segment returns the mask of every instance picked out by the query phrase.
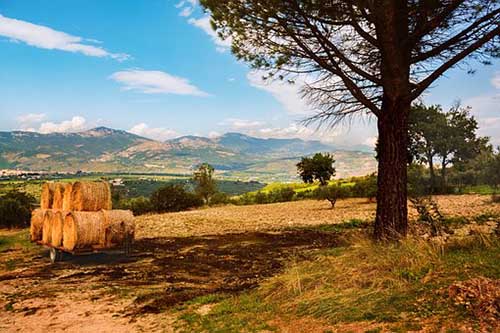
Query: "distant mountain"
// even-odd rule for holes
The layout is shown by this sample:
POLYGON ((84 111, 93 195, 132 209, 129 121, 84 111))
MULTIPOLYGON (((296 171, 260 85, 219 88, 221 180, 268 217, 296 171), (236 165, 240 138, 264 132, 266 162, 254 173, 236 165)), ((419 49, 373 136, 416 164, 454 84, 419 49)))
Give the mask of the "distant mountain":
POLYGON ((99 127, 78 133, 54 133, 46 134, 19 131, 7 132, 0 132, 0 168, 13 168, 52 171, 73 171, 160 172, 190 173, 195 166, 203 162, 211 163, 222 175, 246 179, 275 180, 290 180, 296 177, 295 165, 300 157, 317 152, 334 152, 336 156, 338 175, 343 176, 367 174, 375 169, 375 161, 372 153, 356 151, 339 150, 318 141, 307 141, 299 139, 265 139, 253 137, 239 133, 228 133, 216 138, 208 138, 196 136, 185 136, 163 142, 148 139, 125 131, 99 127))

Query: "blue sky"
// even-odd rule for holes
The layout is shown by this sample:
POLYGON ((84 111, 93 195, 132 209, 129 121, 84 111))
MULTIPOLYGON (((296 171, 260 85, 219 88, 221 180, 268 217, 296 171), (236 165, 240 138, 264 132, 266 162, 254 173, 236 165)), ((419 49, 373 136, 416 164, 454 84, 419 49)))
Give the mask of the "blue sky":
MULTIPOLYGON (((297 87, 280 84, 265 85, 260 80, 260 74, 251 73, 245 64, 237 62, 228 50, 227 43, 216 38, 209 28, 205 14, 193 4, 195 0, 182 1, 154 0, 145 1, 59 0, 0 0, 0 130, 24 129, 44 132, 63 131, 77 131, 100 125, 128 130, 138 134, 162 140, 181 135, 191 134, 215 136, 231 130, 264 137, 299 137, 307 139, 318 139, 344 146, 372 143, 376 134, 373 121, 356 122, 354 126, 319 132, 296 123, 310 112, 297 95, 297 87)), ((497 61, 492 67, 476 66, 477 72, 472 76, 460 70, 454 70, 441 79, 425 95, 426 103, 439 103, 446 107, 458 99, 471 106, 481 125, 481 134, 491 136, 495 144, 500 144, 500 65, 497 61)))

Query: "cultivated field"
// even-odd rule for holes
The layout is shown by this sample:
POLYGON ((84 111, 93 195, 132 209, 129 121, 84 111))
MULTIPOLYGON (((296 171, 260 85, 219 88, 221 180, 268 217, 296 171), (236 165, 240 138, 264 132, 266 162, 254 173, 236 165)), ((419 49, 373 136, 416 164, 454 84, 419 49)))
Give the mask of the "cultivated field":
MULTIPOLYGON (((137 241, 131 257, 116 255, 97 255, 70 258, 51 266, 44 250, 27 242, 27 231, 1 231, 0 236, 0 332, 7 332, 151 332, 196 331, 193 327, 184 325, 192 322, 191 317, 183 317, 183 312, 195 306, 193 315, 202 320, 219 298, 247 292, 278 276, 292 263, 312 259, 319 253, 331 251, 342 244, 340 234, 318 225, 341 223, 355 219, 371 221, 374 215, 375 204, 363 199, 351 199, 338 202, 336 209, 331 210, 327 202, 307 201, 251 206, 225 206, 178 213, 142 216, 137 218, 137 241)), ((493 220, 500 216, 500 204, 492 204, 489 196, 466 195, 462 196, 442 196, 437 199, 446 217, 464 217, 472 219, 481 215, 493 220)), ((279 331, 298 332, 299 325, 312 325, 309 331, 314 332, 320 327, 322 332, 331 326, 324 323, 314 326, 315 319, 293 317, 296 323, 292 326, 287 318, 279 317, 262 319, 265 325, 273 327, 279 331)), ((261 305, 250 305, 241 313, 262 309, 261 305)), ((246 327, 252 322, 248 319, 237 324, 246 327)), ((214 314, 218 316, 231 311, 227 309, 214 314)), ((222 323, 227 322, 229 317, 222 317, 222 323)))
MULTIPOLYGON (((182 237, 196 235, 203 235, 237 233, 249 231, 257 231, 280 230, 292 227, 304 227, 340 223, 355 219, 366 221, 374 221, 376 204, 361 197, 338 201, 334 210, 330 208, 330 204, 326 201, 307 200, 272 204, 243 206, 226 206, 175 213, 149 215, 141 216, 136 219, 137 225, 137 234, 138 238, 161 237, 182 237)), ((436 196, 435 198, 443 214, 447 217, 472 217, 482 214, 500 214, 500 203, 491 203, 490 197, 481 195, 451 195, 449 196, 436 196)), ((409 216, 414 221, 418 213, 409 205, 409 216)))

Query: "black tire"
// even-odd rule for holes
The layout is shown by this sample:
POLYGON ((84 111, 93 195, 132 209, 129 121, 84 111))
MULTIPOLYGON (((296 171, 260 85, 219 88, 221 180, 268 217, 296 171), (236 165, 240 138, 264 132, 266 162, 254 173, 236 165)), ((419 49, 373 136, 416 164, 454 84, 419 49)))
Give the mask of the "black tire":
POLYGON ((52 264, 53 262, 53 264, 57 262, 62 261, 63 256, 63 252, 55 248, 53 248, 51 247, 49 251, 49 257, 52 264))

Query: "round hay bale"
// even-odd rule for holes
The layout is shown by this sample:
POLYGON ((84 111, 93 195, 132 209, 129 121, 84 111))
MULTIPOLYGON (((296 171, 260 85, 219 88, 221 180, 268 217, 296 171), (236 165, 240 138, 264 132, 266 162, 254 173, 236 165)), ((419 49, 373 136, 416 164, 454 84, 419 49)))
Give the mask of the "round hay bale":
POLYGON ((71 206, 72 210, 81 211, 98 211, 103 209, 107 210, 111 210, 111 192, 109 183, 102 181, 100 182, 75 182, 72 187, 71 196, 71 206))
POLYGON ((55 189, 55 183, 51 182, 47 182, 42 185, 41 200, 41 209, 51 209, 53 204, 54 193, 55 189))
POLYGON ((103 233, 104 217, 102 212, 87 212, 73 211, 64 216, 63 233, 63 247, 69 251, 79 248, 87 248, 93 245, 99 245, 103 233))
POLYGON ((43 228, 44 216, 46 212, 46 210, 42 209, 36 209, 32 211, 32 213, 30 227, 30 238, 32 242, 41 241, 42 239, 42 232, 43 228))
POLYGON ((52 230, 53 211, 49 210, 47 210, 44 215, 43 219, 42 236, 42 242, 45 244, 51 244, 52 230))
POLYGON ((65 188, 65 184, 63 183, 55 183, 53 195, 52 209, 56 209, 59 210, 63 208, 63 199, 65 188))
POLYGON ((135 223, 132 211, 126 210, 104 210, 102 211, 104 218, 104 231, 101 240, 101 245, 107 248, 124 245, 126 240, 133 240, 135 232, 135 223))
POLYGON ((71 183, 66 183, 65 185, 63 197, 63 201, 62 208, 64 211, 68 211, 72 210, 72 205, 71 207, 72 202, 71 198, 73 184, 71 183))
POLYGON ((61 247, 63 242, 63 225, 65 216, 70 213, 67 211, 57 211, 52 214, 52 220, 51 245, 57 247, 61 247))

